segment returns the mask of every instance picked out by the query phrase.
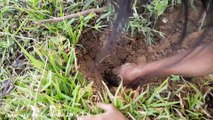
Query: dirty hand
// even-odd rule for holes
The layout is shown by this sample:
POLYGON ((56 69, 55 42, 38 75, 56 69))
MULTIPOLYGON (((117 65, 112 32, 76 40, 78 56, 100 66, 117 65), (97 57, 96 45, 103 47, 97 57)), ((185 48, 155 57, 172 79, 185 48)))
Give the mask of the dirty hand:
POLYGON ((92 116, 81 116, 76 119, 78 120, 128 120, 122 113, 117 110, 114 106, 110 104, 98 103, 97 106, 106 111, 105 112, 105 113, 92 116))
POLYGON ((138 65, 134 63, 127 63, 117 68, 113 69, 113 73, 121 77, 122 77, 124 84, 129 84, 135 80, 139 77, 141 76, 141 71, 140 73, 141 69, 141 65, 138 65))

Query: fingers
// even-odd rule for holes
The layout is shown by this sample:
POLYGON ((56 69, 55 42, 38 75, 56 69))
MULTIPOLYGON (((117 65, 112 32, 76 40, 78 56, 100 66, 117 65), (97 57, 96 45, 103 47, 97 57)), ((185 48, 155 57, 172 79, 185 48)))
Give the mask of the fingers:
POLYGON ((114 108, 113 105, 109 104, 101 103, 97 103, 97 106, 107 112, 108 111, 110 111, 114 108))
POLYGON ((113 74, 119 75, 122 74, 123 70, 126 68, 128 68, 128 66, 132 66, 137 64, 134 63, 126 63, 121 66, 117 68, 115 68, 112 70, 113 74))
POLYGON ((79 120, 128 120, 125 116, 112 105, 111 104, 97 103, 97 106, 102 109, 106 111, 104 113, 92 116, 81 116, 76 119, 79 120))
POLYGON ((101 103, 97 103, 97 106, 105 111, 105 113, 92 116, 83 116, 77 117, 77 120, 101 120, 106 117, 106 113, 114 111, 112 110, 116 108, 112 107, 114 106, 110 104, 101 103))

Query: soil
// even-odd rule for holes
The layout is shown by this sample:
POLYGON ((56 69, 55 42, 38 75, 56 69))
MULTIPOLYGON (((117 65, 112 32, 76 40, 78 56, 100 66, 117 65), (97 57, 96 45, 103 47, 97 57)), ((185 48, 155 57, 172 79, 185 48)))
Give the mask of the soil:
MULTIPOLYGON (((118 77, 112 74, 112 69, 120 66, 125 63, 145 63, 150 62, 164 58, 185 50, 188 49, 194 45, 200 37, 204 31, 202 30, 199 31, 199 27, 200 23, 196 21, 200 21, 200 13, 194 10, 190 11, 189 22, 187 30, 187 35, 184 40, 182 45, 179 44, 180 37, 182 32, 183 22, 183 18, 178 14, 181 12, 180 8, 169 8, 165 13, 158 21, 156 25, 156 29, 164 33, 166 38, 156 38, 156 42, 152 45, 147 45, 142 34, 140 34, 132 38, 127 34, 121 35, 120 40, 115 47, 115 51, 108 56, 106 56, 101 60, 100 64, 96 65, 95 59, 96 60, 104 43, 108 38, 110 30, 97 31, 93 29, 89 28, 84 31, 81 36, 79 44, 83 46, 77 48, 77 55, 79 66, 80 71, 86 76, 88 80, 94 81, 96 89, 101 89, 103 80, 110 87, 118 84, 118 77)), ((158 84, 165 80, 165 76, 161 77, 153 77, 147 78, 140 80, 139 86, 143 86, 149 84, 158 84)), ((185 78, 185 79, 198 85, 202 85, 203 81, 205 77, 200 77, 198 78, 185 78)), ((213 77, 208 78, 209 82, 208 86, 199 86, 205 94, 207 89, 212 88, 213 84, 213 77)), ((209 102, 212 107, 212 101, 213 96, 209 96, 209 102)), ((179 87, 178 84, 172 84, 171 86, 175 87, 179 87)), ((213 38, 213 36, 207 36, 206 39, 213 38)), ((207 35, 212 35, 212 33, 207 35)), ((209 92, 212 93, 212 91, 209 92)))

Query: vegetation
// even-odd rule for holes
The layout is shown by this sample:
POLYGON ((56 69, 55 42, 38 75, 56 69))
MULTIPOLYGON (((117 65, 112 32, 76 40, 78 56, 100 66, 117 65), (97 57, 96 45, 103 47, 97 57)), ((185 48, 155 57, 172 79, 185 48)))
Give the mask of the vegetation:
MULTIPOLYGON (((112 103, 130 119, 143 119, 147 118, 166 119, 206 119, 210 116, 205 108, 205 97, 198 89, 198 87, 193 84, 186 82, 172 92, 169 83, 169 78, 159 85, 149 85, 134 90, 123 87, 121 83, 116 89, 116 93, 112 93, 106 85, 104 91, 97 91, 93 86, 93 82, 87 81, 84 77, 78 70, 78 65, 76 55, 76 46, 80 46, 78 42, 83 30, 89 27, 98 30, 103 27, 108 26, 102 21, 107 21, 112 13, 110 9, 98 16, 94 13, 56 23, 50 23, 38 25, 34 22, 44 19, 63 16, 71 13, 77 12, 91 8, 95 8, 100 7, 98 2, 91 0, 84 1, 82 0, 77 0, 74 2, 71 0, 66 1, 60 0, 29 0, 25 1, 5 0, 0 0, 0 68, 0 82, 7 80, 12 80, 15 85, 15 89, 5 96, 1 98, 0 103, 1 107, 0 114, 0 119, 74 119, 79 115, 85 115, 101 113, 102 111, 94 106, 96 102, 112 103)), ((130 30, 133 34, 136 31, 143 31, 149 43, 153 43, 153 33, 163 34, 148 26, 150 21, 137 14, 137 9, 134 7, 134 15, 129 25, 130 30)), ((156 9, 155 17, 159 17, 164 11, 169 4, 165 1, 164 5, 156 9)), ((151 16, 153 8, 154 1, 148 9, 151 16)))

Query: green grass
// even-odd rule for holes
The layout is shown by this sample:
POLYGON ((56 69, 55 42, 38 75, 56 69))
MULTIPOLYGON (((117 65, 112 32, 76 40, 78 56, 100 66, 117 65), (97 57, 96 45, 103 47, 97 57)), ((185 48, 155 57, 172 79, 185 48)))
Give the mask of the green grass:
MULTIPOLYGON (((9 94, 1 99, 0 119, 75 119, 79 115, 85 115, 101 113, 102 111, 94 106, 96 102, 112 103, 130 119, 144 119, 148 118, 165 119, 195 119, 208 118, 209 116, 205 108, 204 100, 205 98, 195 85, 186 82, 172 92, 169 87, 168 79, 159 85, 148 85, 138 90, 127 89, 121 85, 117 88, 115 93, 110 92, 109 88, 104 83, 104 91, 98 91, 94 88, 92 81, 87 81, 84 77, 78 70, 78 65, 76 55, 76 50, 81 32, 89 26, 95 29, 98 29, 105 26, 102 21, 109 19, 111 11, 104 13, 99 17, 93 14, 83 17, 72 19, 57 23, 40 25, 35 25, 34 22, 43 19, 70 14, 70 11, 75 12, 81 11, 81 9, 85 9, 98 7, 98 3, 90 0, 83 4, 80 0, 74 3, 67 3, 60 0, 54 0, 46 1, 38 0, 20 1, 0 0, 0 68, 0 82, 9 79, 13 79, 16 88, 9 94), (23 60, 18 66, 14 67, 13 63, 19 60, 23 60), (98 20, 94 25, 90 25, 90 21, 98 20), (183 89, 191 89, 188 92, 183 89)), ((143 18, 146 22, 141 24, 139 19, 132 19, 143 28, 140 29, 150 34, 158 31, 144 25, 149 21, 143 18)), ((151 38, 153 36, 147 35, 151 38)))

